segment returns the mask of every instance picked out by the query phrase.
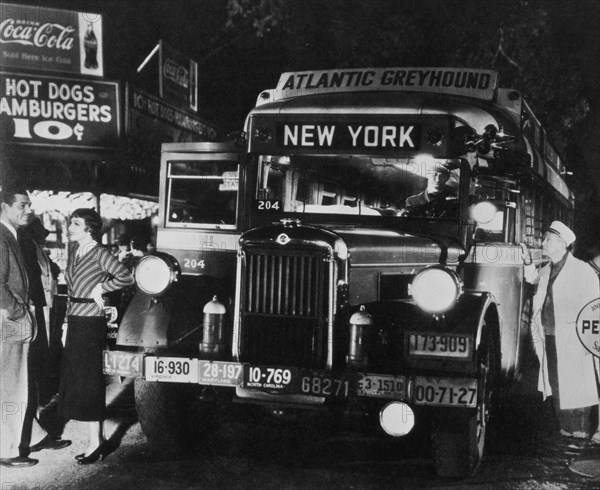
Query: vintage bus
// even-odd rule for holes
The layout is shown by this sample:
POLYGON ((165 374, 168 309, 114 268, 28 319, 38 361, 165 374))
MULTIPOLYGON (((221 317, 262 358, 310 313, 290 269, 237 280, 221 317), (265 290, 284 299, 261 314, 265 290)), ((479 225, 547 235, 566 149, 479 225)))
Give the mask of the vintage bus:
POLYGON ((142 258, 135 272, 138 291, 120 325, 116 349, 105 351, 105 373, 134 377, 136 405, 142 428, 151 440, 163 445, 175 444, 207 428, 216 410, 227 410, 231 402, 251 404, 279 413, 328 412, 341 419, 351 413, 369 419, 381 435, 402 437, 425 423, 436 470, 442 476, 463 477, 474 473, 481 460, 494 393, 506 382, 519 377, 523 349, 527 348, 530 295, 523 281, 523 242, 539 262, 543 228, 553 220, 571 221, 574 199, 563 179, 564 165, 519 92, 499 87, 495 71, 457 68, 381 68, 283 73, 276 88, 260 93, 241 134, 231 143, 163 144, 160 187, 160 221, 156 253, 142 258))

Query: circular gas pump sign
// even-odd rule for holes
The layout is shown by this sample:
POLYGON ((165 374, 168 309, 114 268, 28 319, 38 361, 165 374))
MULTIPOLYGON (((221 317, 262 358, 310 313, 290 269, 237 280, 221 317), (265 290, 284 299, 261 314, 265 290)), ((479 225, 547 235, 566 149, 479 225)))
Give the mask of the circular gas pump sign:
POLYGON ((600 357, 600 298, 598 298, 585 305, 578 314, 576 322, 577 333, 580 341, 587 350, 595 356, 600 357))

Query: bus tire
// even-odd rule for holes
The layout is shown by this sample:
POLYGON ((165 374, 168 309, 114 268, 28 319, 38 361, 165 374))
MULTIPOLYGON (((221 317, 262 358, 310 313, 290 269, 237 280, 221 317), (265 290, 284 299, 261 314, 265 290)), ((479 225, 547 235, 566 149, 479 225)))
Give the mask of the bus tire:
POLYGON ((441 408, 436 410, 433 415, 432 426, 432 452, 436 473, 440 476, 446 478, 466 478, 471 476, 477 471, 483 457, 485 442, 486 431, 489 421, 493 395, 497 386, 497 375, 498 371, 496 343, 490 329, 484 329, 484 338, 478 350, 478 368, 481 381, 478 396, 478 404, 475 409, 455 408, 441 408))
POLYGON ((195 386, 182 385, 178 384, 146 381, 141 379, 135 379, 134 386, 135 405, 141 427, 143 432, 151 444, 167 451, 172 452, 187 448, 199 443, 211 413, 210 405, 199 401, 198 392, 195 386))

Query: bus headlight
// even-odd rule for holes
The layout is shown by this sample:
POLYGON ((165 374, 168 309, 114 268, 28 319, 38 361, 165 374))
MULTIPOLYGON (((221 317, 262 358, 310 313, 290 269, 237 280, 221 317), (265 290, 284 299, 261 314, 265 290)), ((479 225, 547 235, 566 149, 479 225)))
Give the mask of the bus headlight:
POLYGON ((462 292, 462 283, 457 275, 452 271, 442 266, 432 266, 418 273, 411 284, 410 292, 417 305, 424 311, 434 314, 439 314, 449 310, 456 302, 462 292))
POLYGON ((139 288, 147 294, 153 296, 158 296, 163 294, 178 280, 180 273, 180 267, 176 260, 172 257, 163 253, 156 253, 158 254, 148 255, 141 258, 135 269, 135 279, 139 288))

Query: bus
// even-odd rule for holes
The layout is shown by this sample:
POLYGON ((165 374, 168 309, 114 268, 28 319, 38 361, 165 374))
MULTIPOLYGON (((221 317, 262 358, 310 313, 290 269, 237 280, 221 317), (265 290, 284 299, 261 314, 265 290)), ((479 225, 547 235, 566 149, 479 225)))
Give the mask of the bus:
POLYGON ((142 429, 150 440, 164 447, 183 443, 193 434, 196 441, 213 421, 216 412, 229 410, 233 403, 249 404, 267 412, 300 417, 309 412, 333 415, 339 420, 358 414, 383 438, 425 433, 437 473, 444 477, 466 477, 476 472, 483 455, 486 431, 496 396, 505 383, 518 379, 528 344, 531 294, 524 281, 524 246, 529 260, 540 262, 542 231, 553 219, 571 223, 574 199, 563 178, 566 166, 519 91, 500 87, 496 71, 460 68, 370 68, 283 73, 276 87, 260 93, 242 131, 230 142, 166 144, 162 147, 157 252, 141 259, 135 271, 138 290, 120 324, 116 348, 104 352, 104 373, 135 378, 135 398, 142 429))

